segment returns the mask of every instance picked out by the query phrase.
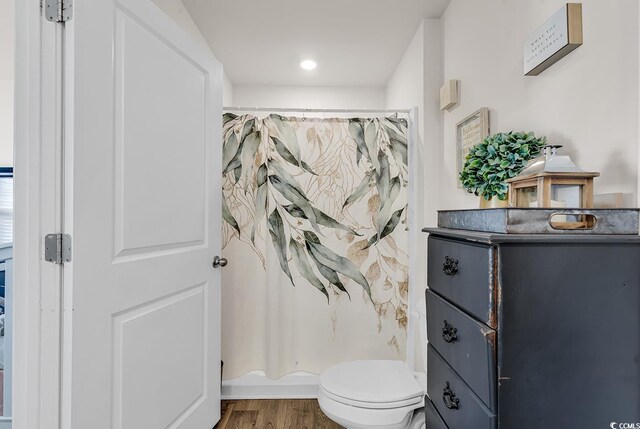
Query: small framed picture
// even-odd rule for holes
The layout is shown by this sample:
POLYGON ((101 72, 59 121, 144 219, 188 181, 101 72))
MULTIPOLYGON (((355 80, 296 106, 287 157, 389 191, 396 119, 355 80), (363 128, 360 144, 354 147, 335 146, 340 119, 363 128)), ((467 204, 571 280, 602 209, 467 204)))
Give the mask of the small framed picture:
MULTIPOLYGON (((483 107, 458 122, 456 126, 457 144, 457 172, 460 173, 464 164, 467 155, 472 147, 482 142, 484 138, 488 137, 490 132, 489 123, 489 108, 483 107)), ((462 188, 461 180, 457 179, 458 188, 462 188)))

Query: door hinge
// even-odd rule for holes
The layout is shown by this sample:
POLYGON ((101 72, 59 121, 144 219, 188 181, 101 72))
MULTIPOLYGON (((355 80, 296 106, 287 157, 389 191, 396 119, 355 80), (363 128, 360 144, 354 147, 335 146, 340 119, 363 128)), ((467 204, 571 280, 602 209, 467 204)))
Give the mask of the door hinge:
POLYGON ((46 19, 53 22, 64 22, 69 21, 72 17, 72 0, 45 0, 45 9, 44 11, 46 19))
POLYGON ((57 233, 55 234, 49 234, 45 236, 45 260, 55 264, 63 264, 71 261, 72 241, 70 235, 66 234, 57 233))

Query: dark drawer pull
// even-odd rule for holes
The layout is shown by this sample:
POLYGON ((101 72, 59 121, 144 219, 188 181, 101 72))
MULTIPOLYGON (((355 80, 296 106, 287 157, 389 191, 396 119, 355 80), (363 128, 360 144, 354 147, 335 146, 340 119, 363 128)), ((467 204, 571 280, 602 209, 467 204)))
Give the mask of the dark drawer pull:
POLYGON ((446 386, 443 390, 443 401, 445 405, 448 409, 455 409, 455 410, 459 409, 459 400, 456 396, 454 391, 450 387, 449 382, 446 382, 446 386))
POLYGON ((445 320, 444 321, 444 326, 442 329, 442 338, 443 338, 445 342, 450 343, 455 342, 457 339, 457 328, 454 327, 445 320))
POLYGON ((458 271, 458 260, 455 260, 446 256, 445 257, 445 261, 443 265, 443 271, 446 275, 451 276, 455 275, 458 271))

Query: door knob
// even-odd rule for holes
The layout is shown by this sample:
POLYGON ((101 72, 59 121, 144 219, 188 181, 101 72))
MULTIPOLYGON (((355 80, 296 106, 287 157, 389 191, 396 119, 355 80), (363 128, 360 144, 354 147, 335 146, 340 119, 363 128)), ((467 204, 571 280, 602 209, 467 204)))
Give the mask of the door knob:
POLYGON ((225 267, 226 266, 228 262, 226 258, 222 258, 218 256, 215 256, 213 259, 212 266, 215 268, 221 267, 225 267))

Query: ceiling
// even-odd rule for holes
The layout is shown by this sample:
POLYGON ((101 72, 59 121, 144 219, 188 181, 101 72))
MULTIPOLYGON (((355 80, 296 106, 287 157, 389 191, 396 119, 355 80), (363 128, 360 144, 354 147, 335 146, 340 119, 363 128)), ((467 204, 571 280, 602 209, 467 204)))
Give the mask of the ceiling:
POLYGON ((423 18, 439 17, 451 0, 214 0, 182 0, 186 7, 216 56, 223 64, 227 74, 235 85, 336 86, 385 86, 423 18), (302 70, 298 64, 301 58, 312 57, 319 63, 317 69, 310 72, 302 70))

